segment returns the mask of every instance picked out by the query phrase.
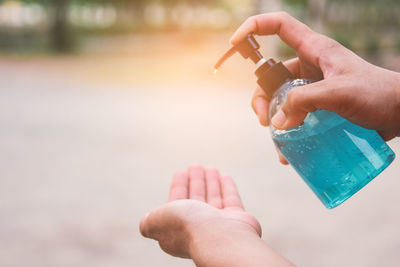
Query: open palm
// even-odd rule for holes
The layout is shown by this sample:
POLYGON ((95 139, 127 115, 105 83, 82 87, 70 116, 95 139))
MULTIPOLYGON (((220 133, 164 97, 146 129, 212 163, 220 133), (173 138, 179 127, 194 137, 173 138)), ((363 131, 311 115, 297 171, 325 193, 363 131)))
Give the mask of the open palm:
POLYGON ((248 231, 256 235, 261 236, 261 228, 257 220, 251 215, 245 212, 236 187, 231 177, 220 175, 216 169, 204 169, 202 166, 194 165, 184 172, 177 172, 174 176, 171 186, 168 203, 161 206, 151 212, 143 218, 140 224, 140 231, 144 236, 157 240, 164 251, 174 256, 190 258, 190 246, 192 242, 201 243, 205 236, 213 234, 214 231, 219 233, 222 232, 248 231))

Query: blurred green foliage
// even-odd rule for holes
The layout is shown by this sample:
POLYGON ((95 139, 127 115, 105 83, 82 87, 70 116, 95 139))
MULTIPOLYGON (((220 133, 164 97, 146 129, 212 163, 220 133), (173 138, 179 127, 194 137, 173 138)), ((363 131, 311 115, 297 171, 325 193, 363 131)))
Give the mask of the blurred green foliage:
MULTIPOLYGON (((397 53, 400 49, 400 33, 398 30, 400 27, 400 1, 396 0, 291 0, 283 0, 283 2, 290 11, 313 28, 318 30, 318 23, 322 25, 322 31, 345 46, 349 48, 365 54, 375 56, 385 51, 393 51, 397 53)), ((283 56, 292 56, 290 49, 282 45, 279 49, 283 56)))
MULTIPOLYGON (((203 30, 212 30, 206 25, 189 25, 184 21, 185 17, 198 13, 181 14, 182 18, 171 20, 174 14, 192 9, 203 12, 212 12, 212 8, 219 8, 224 10, 230 15, 228 23, 222 24, 221 29, 227 29, 231 30, 244 19, 243 15, 237 15, 237 5, 248 6, 247 16, 258 13, 256 9, 264 1, 260 0, 249 0, 245 1, 229 0, 109 0, 20 0, 15 2, 40 5, 46 12, 47 21, 46 25, 19 27, 10 27, 2 25, 0 19, 0 48, 8 47, 18 49, 25 49, 29 47, 51 47, 57 51, 71 51, 81 35, 94 34, 101 34, 161 31, 175 29, 182 27, 196 27, 203 30), (94 10, 97 6, 111 7, 115 10, 116 20, 112 25, 105 27, 94 27, 89 24, 70 23, 69 13, 73 7, 86 7, 94 10)), ((384 49, 400 51, 400 0, 281 0, 281 7, 308 24, 316 30, 322 31, 340 42, 349 48, 374 54, 384 49)), ((293 55, 293 51, 283 45, 278 50, 284 55, 289 56, 293 55)), ((11 1, 0 0, 0 5, 11 1)), ((214 15, 222 17, 225 15, 217 12, 214 15)))

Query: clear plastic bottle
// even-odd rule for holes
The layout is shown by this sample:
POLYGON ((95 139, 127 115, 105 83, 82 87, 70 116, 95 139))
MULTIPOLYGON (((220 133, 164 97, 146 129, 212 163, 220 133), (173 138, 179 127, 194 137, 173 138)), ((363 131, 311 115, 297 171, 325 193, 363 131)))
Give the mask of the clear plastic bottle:
MULTIPOLYGON (((273 141, 277 147, 286 159, 298 173, 327 208, 333 208, 340 204, 358 191, 386 168, 394 160, 395 156, 393 152, 376 131, 366 129, 354 124, 332 112, 324 110, 318 110, 307 115, 303 124, 287 130, 279 130, 270 126, 273 141)), ((238 51, 245 58, 250 58, 257 66, 255 73, 259 85, 271 99, 269 114, 270 120, 281 107, 285 100, 289 91, 295 87, 310 84, 312 80, 302 79, 294 79, 289 71, 283 64, 272 59, 265 60, 258 51, 259 45, 250 33, 247 37, 227 51, 215 65, 215 69, 219 68, 225 60, 238 51)))
MULTIPOLYGON (((323 203, 328 208, 334 208, 353 195, 380 173, 394 160, 395 156, 393 152, 376 131, 366 129, 354 124, 334 113, 324 110, 318 110, 308 114, 302 125, 286 130, 279 130, 270 125, 272 137, 275 144, 286 159, 323 203)), ((270 104, 269 114, 270 118, 278 111, 284 102, 289 91, 295 87, 313 82, 305 79, 287 80, 274 94, 270 104)))

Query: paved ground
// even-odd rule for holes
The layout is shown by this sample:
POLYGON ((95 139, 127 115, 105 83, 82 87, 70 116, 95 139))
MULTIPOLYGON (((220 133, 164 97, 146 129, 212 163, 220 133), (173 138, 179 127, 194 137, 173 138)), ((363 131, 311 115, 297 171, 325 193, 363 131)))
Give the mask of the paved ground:
MULTIPOLYGON (((128 46, 134 52, 115 54, 48 58, 3 56, 0 60, 0 267, 95 266, 193 266, 190 261, 173 258, 163 253, 154 241, 143 239, 138 232, 138 220, 147 211, 165 201, 171 174, 193 162, 218 167, 224 173, 232 175, 237 182, 246 208, 260 220, 266 242, 300 266, 398 266, 400 261, 400 209, 396 206, 400 201, 399 187, 400 165, 399 159, 375 180, 345 204, 333 210, 326 210, 290 167, 284 167, 278 163, 268 131, 258 125, 249 105, 253 83, 251 72, 237 67, 242 63, 244 68, 250 66, 236 58, 218 76, 212 76, 210 66, 214 63, 214 59, 226 46, 189 45, 183 56, 175 56, 173 46, 165 45, 149 50, 134 49, 139 39, 132 39, 128 46)), ((394 151, 400 155, 400 140, 389 142, 394 151)))

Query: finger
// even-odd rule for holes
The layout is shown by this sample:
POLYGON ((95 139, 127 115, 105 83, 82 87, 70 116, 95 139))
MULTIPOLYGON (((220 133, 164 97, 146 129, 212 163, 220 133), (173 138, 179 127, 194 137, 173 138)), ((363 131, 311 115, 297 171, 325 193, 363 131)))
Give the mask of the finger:
POLYGON ((280 163, 284 165, 288 165, 289 164, 282 154, 282 153, 278 151, 278 155, 279 157, 280 163))
POLYGON ((141 234, 145 237, 150 238, 157 240, 160 236, 160 235, 164 230, 165 227, 168 226, 168 219, 166 215, 167 215, 165 211, 164 205, 155 209, 148 213, 144 216, 143 217, 140 222, 140 230, 141 234))
POLYGON ((206 189, 207 203, 217 208, 221 209, 222 207, 222 202, 220 186, 219 177, 219 173, 217 169, 211 168, 210 169, 206 169, 205 173, 206 175, 206 189))
POLYGON ((253 33, 259 35, 271 35, 276 34, 286 43, 291 47, 296 50, 302 44, 303 40, 316 33, 314 32, 307 26, 285 12, 274 12, 270 13, 262 14, 250 17, 238 28, 231 38, 230 43, 235 44, 246 37, 249 33, 253 33))
POLYGON ((228 176, 222 175, 224 176, 220 176, 221 189, 222 193, 222 200, 224 208, 234 208, 243 209, 243 206, 238 192, 235 184, 233 180, 230 176, 228 176))
POLYGON ((143 236, 149 238, 153 238, 154 240, 154 237, 152 233, 154 233, 153 229, 154 227, 154 223, 153 225, 152 220, 149 219, 150 215, 150 213, 148 213, 144 216, 143 216, 140 222, 139 229, 140 227, 140 231, 143 236))
MULTIPOLYGON (((258 87, 254 93, 252 99, 252 107, 254 111, 258 117, 260 124, 264 126, 268 126, 269 124, 268 112, 269 108, 270 97, 266 94, 264 90, 259 87, 258 87)), ((284 62, 285 65, 289 70, 295 77, 299 76, 299 62, 298 58, 294 58, 284 62)))
POLYGON ((301 77, 300 70, 300 63, 298 57, 287 60, 284 62, 283 63, 287 69, 291 72, 294 77, 301 77))
POLYGON ((275 149, 278 155, 280 163, 284 165, 288 165, 289 164, 282 154, 276 146, 275 149))
POLYGON ((254 111, 258 117, 260 124, 264 126, 268 126, 269 122, 268 116, 269 104, 269 100, 270 100, 266 93, 261 88, 257 88, 252 98, 252 107, 254 111))
POLYGON ((168 202, 181 199, 187 199, 188 197, 188 182, 189 178, 188 177, 188 173, 183 171, 179 171, 181 172, 176 172, 174 176, 171 184, 168 202))
POLYGON ((322 109, 332 111, 342 115, 343 111, 343 107, 347 107, 351 106, 351 96, 349 91, 343 83, 332 80, 334 79, 328 80, 327 79, 314 83, 294 88, 290 91, 285 102, 282 107, 273 117, 271 121, 275 128, 280 129, 289 129, 302 123, 309 112, 312 112, 318 109, 322 109))
POLYGON ((313 31, 307 26, 285 12, 275 12, 271 13, 263 14, 250 17, 238 28, 231 38, 230 43, 236 44, 245 38, 250 32, 259 35, 270 35, 277 34, 283 42, 284 42, 297 52, 302 52, 309 57, 307 58, 316 65, 318 65, 320 50, 330 47, 333 40, 317 33, 313 31))
POLYGON ((205 175, 203 167, 200 165, 193 165, 191 166, 190 166, 188 171, 189 177, 189 198, 192 199, 199 200, 204 202, 206 200, 205 179, 205 175))

